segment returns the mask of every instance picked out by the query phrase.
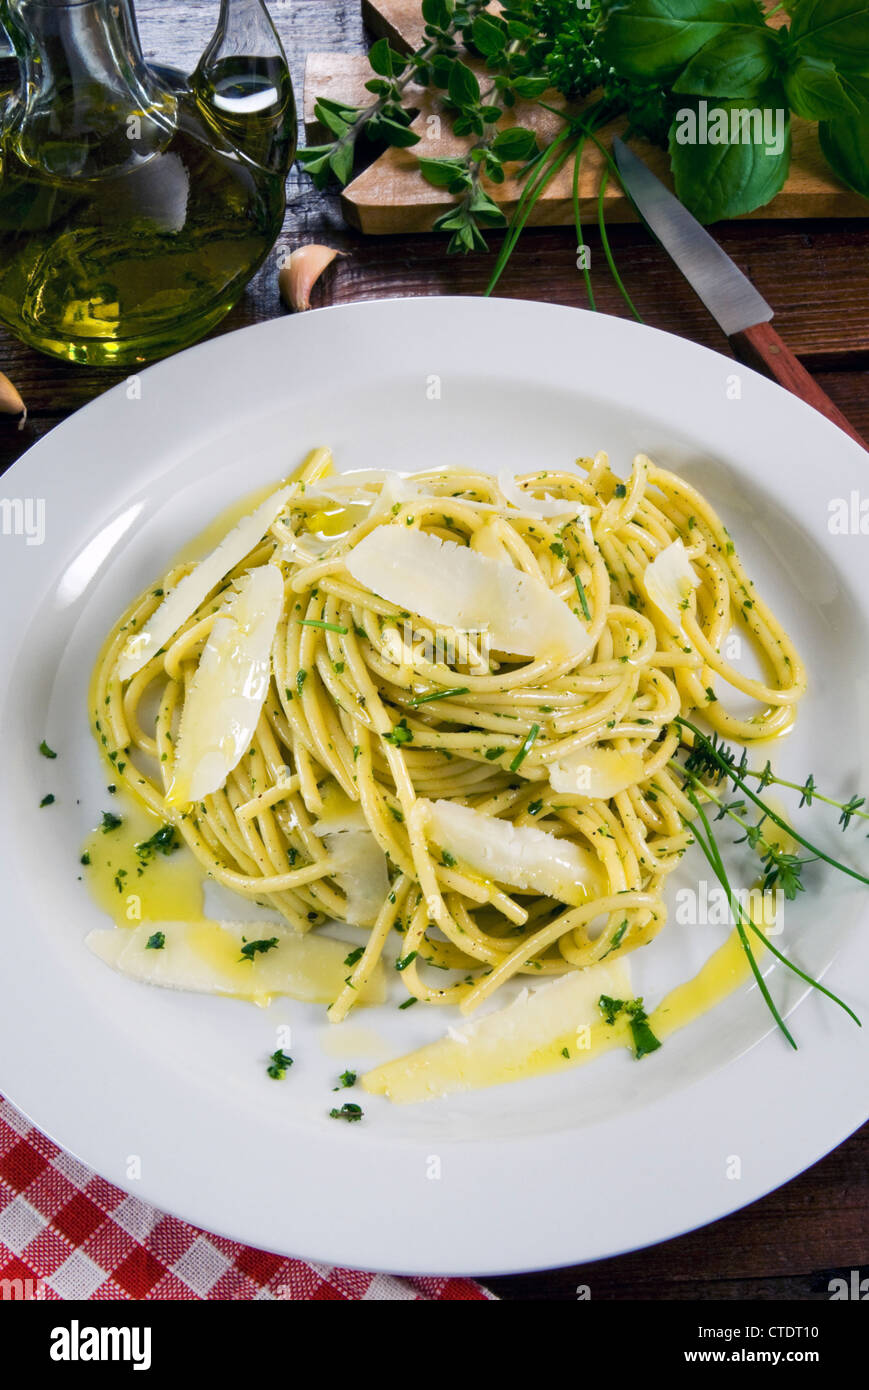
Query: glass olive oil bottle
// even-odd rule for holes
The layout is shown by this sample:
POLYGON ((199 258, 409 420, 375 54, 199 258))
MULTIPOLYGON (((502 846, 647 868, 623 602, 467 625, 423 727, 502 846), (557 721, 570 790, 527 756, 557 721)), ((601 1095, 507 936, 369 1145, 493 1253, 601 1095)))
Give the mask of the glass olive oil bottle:
POLYGON ((0 320, 26 342, 53 355, 91 365, 134 365, 181 348, 203 335, 230 309, 268 253, 281 228, 285 207, 285 178, 295 147, 295 114, 289 75, 280 42, 259 0, 223 0, 220 27, 189 87, 164 83, 143 61, 130 0, 0 0, 0 16, 11 36, 22 73, 19 91, 7 104, 0 136, 0 320), (243 10, 246 19, 239 36, 252 46, 248 53, 233 51, 231 16, 243 10))

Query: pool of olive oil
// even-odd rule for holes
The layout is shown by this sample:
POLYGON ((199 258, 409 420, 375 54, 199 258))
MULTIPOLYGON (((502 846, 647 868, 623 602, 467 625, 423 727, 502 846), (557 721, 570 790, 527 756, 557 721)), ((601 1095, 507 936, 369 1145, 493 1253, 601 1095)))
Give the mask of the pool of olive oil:
POLYGON ((215 129, 191 93, 179 95, 175 119, 141 159, 130 158, 93 176, 57 177, 48 172, 47 162, 21 159, 12 134, 3 141, 0 186, 0 320, 31 345, 59 357, 90 365, 130 365, 165 355, 203 336, 232 306, 273 245, 282 224, 285 205, 284 174, 254 164, 215 129))

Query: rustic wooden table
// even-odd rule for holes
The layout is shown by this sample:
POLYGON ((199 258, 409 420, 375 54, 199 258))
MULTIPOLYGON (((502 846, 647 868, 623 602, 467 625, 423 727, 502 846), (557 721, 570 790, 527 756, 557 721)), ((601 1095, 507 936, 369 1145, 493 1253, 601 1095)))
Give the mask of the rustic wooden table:
MULTIPOLYGON (((577 1286, 589 1285, 592 1299, 824 1299, 829 1278, 869 1262, 869 1125, 812 1169, 770 1196, 720 1222, 654 1248, 581 1267, 489 1280, 499 1296, 517 1299, 575 1299, 577 1286)), ((752 222, 718 227, 716 237, 774 307, 779 332, 859 430, 869 439, 869 220, 846 222, 752 222)), ((364 240, 343 226, 336 196, 316 193, 306 178, 293 171, 283 242, 325 241, 348 252, 316 288, 314 305, 383 297, 482 293, 490 273, 492 255, 446 258, 440 238, 421 236, 364 240)), ((120 380, 126 373, 69 366, 43 357, 0 331, 0 366, 19 388, 31 412, 24 431, 0 416, 0 467, 6 467, 69 414, 120 380)), ((727 341, 666 257, 639 227, 615 229, 612 239, 622 275, 645 321, 726 353, 727 341)), ((271 9, 290 58, 300 103, 304 55, 310 50, 365 51, 358 0, 272 0, 271 9)), ((501 295, 583 306, 583 281, 575 268, 575 239, 568 230, 534 231, 525 235, 502 281, 501 295)), ((218 0, 137 0, 145 53, 192 68, 214 26, 218 0)), ((225 332, 281 314, 274 260, 264 266, 218 332, 225 332)), ((596 290, 601 311, 622 315, 625 307, 605 273, 597 275, 596 290)))

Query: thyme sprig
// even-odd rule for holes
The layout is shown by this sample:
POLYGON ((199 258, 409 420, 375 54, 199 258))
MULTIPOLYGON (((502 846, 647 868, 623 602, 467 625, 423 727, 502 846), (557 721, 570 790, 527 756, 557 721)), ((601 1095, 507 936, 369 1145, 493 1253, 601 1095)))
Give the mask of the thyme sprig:
POLYGON ((855 796, 845 803, 818 792, 813 773, 809 774, 804 783, 793 782, 775 775, 768 760, 763 769, 749 768, 747 750, 743 748, 738 764, 734 750, 714 733, 699 738, 689 753, 684 766, 688 770, 710 778, 717 786, 728 774, 725 768, 729 768, 740 777, 750 777, 756 780, 760 790, 774 784, 800 793, 800 808, 811 807, 816 800, 840 810, 839 824, 844 831, 855 816, 869 821, 869 811, 860 810, 866 803, 866 797, 855 796))
POLYGON ((760 970, 748 933, 753 932, 779 961, 811 987, 832 1000, 862 1028, 861 1020, 845 1002, 789 959, 756 924, 734 894, 710 820, 700 798, 717 806, 716 821, 728 816, 746 832, 738 843, 747 842, 761 859, 763 870, 762 887, 765 892, 777 884, 790 900, 806 887, 802 881, 803 866, 818 859, 868 885, 869 879, 830 856, 803 836, 748 786, 747 776, 759 781, 759 791, 774 783, 791 787, 802 794, 800 805, 810 805, 815 797, 841 808, 840 822, 845 829, 851 817, 862 814, 863 799, 853 798, 845 804, 819 795, 812 776, 802 786, 779 779, 772 772, 769 761, 761 772, 749 769, 745 750, 737 763, 735 752, 714 733, 707 735, 683 716, 677 716, 675 723, 690 733, 693 741, 684 763, 672 758, 670 765, 683 775, 683 789, 697 816, 690 826, 692 835, 726 894, 740 941, 759 989, 779 1029, 792 1047, 797 1046, 779 1011, 760 970), (768 820, 810 851, 811 858, 800 858, 769 839, 766 827, 768 820), (759 822, 746 821, 747 800, 728 801, 714 789, 725 782, 731 783, 762 812, 759 822))
MULTIPOLYGON (((822 860, 841 872, 868 886, 869 877, 836 859, 811 841, 789 823, 750 787, 746 778, 752 774, 741 762, 737 765, 734 753, 713 736, 706 735, 694 724, 682 716, 676 716, 676 725, 691 732, 694 742, 684 767, 686 771, 695 774, 703 767, 714 782, 727 779, 755 804, 767 819, 772 822, 816 858, 822 860)), ((769 770, 760 774, 761 788, 777 780, 769 770)), ((851 816, 862 813, 851 803, 834 803, 849 811, 851 816)))
POLYGON ((747 808, 744 801, 728 803, 683 764, 674 759, 670 763, 672 768, 685 776, 695 791, 703 793, 718 809, 715 821, 728 817, 743 829, 744 833, 735 843, 747 843, 761 861, 763 872, 761 887, 766 892, 779 885, 787 900, 793 900, 805 887, 802 881, 802 870, 805 865, 814 861, 817 856, 802 859, 785 850, 776 842, 769 840, 763 833, 766 815, 754 824, 740 814, 747 808))

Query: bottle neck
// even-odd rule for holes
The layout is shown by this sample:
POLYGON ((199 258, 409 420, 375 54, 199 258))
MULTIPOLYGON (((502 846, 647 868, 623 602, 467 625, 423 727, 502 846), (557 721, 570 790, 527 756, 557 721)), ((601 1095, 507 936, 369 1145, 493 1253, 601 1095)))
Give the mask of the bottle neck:
POLYGON ((8 30, 19 61, 21 76, 18 119, 20 154, 58 175, 93 175, 110 166, 115 168, 147 157, 154 142, 155 124, 163 131, 172 111, 171 98, 156 82, 142 58, 131 0, 5 0, 0 14, 8 30))

